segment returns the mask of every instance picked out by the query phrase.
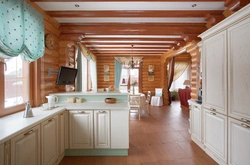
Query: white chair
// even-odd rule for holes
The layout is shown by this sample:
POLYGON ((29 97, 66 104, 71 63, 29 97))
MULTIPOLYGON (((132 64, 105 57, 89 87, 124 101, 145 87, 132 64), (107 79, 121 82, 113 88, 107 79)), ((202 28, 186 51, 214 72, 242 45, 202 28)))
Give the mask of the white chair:
POLYGON ((148 91, 147 93, 147 97, 144 104, 144 108, 145 106, 149 115, 150 112, 149 111, 149 106, 151 98, 151 91, 148 91))
POLYGON ((140 94, 134 94, 136 95, 129 94, 129 98, 130 110, 129 108, 130 113, 138 113, 139 119, 140 121, 141 113, 141 98, 140 94))
POLYGON ((152 96, 151 101, 151 105, 154 106, 162 106, 163 105, 162 92, 162 88, 155 88, 155 96, 152 96))

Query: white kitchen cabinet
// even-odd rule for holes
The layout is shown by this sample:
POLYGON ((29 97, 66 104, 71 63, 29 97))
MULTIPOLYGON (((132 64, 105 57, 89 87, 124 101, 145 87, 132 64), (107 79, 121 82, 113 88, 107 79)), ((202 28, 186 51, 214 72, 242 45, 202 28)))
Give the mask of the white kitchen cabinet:
POLYGON ((249 54, 250 50, 249 42, 250 36, 250 19, 249 17, 244 20, 228 29, 228 44, 229 52, 228 50, 229 59, 228 57, 229 71, 228 69, 229 75, 229 89, 228 93, 229 101, 229 116, 236 118, 243 121, 250 120, 250 110, 249 112, 250 103, 249 99, 250 87, 249 83, 250 81, 250 58, 249 54))
POLYGON ((203 125, 202 120, 202 112, 201 105, 192 101, 189 101, 189 102, 191 106, 191 112, 190 116, 191 115, 190 119, 191 125, 191 139, 197 143, 195 144, 198 144, 202 149, 203 147, 203 143, 202 145, 203 141, 202 128, 203 125))
POLYGON ((79 110, 77 111, 70 111, 70 149, 84 149, 93 148, 93 111, 91 110, 79 110))
POLYGON ((202 72, 203 70, 202 83, 202 102, 204 107, 213 111, 223 114, 227 115, 226 108, 227 101, 226 103, 227 83, 227 59, 226 52, 227 54, 226 47, 227 49, 226 35, 226 31, 223 31, 209 38, 204 40, 202 44, 202 54, 203 62, 202 60, 203 65, 202 72))
POLYGON ((250 161, 250 124, 247 124, 243 122, 230 118, 228 119, 229 131, 229 160, 229 165, 249 165, 250 161))
POLYGON ((58 155, 58 116, 56 115, 41 123, 41 155, 42 165, 50 165, 57 161, 58 155))
POLYGON ((110 111, 108 110, 95 110, 94 113, 94 138, 95 148, 110 148, 110 111))
POLYGON ((11 139, 11 165, 26 165, 30 164, 35 165, 40 165, 40 125, 38 125, 22 133, 11 139))
POLYGON ((213 112, 209 110, 204 109, 204 139, 205 151, 212 157, 220 164, 226 164, 227 162, 227 117, 218 113, 213 112))
POLYGON ((111 130, 111 148, 114 149, 124 149, 129 148, 129 133, 128 135, 129 129, 129 122, 128 124, 129 118, 129 111, 127 110, 115 110, 115 109, 111 111, 111 126, 110 124, 111 130))

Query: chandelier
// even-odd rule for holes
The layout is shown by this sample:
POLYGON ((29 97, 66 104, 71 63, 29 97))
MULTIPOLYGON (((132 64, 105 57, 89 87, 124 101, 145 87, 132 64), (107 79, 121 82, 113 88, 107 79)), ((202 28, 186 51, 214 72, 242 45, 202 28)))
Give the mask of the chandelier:
POLYGON ((133 54, 133 45, 131 46, 132 48, 132 53, 131 60, 127 60, 129 61, 127 63, 125 59, 123 62, 123 68, 128 69, 139 68, 141 66, 142 62, 142 58, 138 57, 135 57, 134 59, 133 54))

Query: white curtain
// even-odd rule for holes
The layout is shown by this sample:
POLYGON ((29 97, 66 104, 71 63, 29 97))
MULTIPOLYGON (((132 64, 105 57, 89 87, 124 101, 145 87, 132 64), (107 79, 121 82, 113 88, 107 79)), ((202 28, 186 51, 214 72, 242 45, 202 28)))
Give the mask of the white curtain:
POLYGON ((92 82, 92 91, 97 91, 97 66, 95 61, 91 60, 90 63, 90 71, 92 82))

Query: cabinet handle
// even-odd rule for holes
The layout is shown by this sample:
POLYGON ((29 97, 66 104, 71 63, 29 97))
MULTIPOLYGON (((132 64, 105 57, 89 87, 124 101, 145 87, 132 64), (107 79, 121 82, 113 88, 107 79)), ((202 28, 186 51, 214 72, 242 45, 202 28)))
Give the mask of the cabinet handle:
POLYGON ((99 113, 106 113, 106 111, 99 111, 99 113))
POLYGON ((54 120, 54 118, 50 119, 47 121, 50 122, 54 120))
POLYGON ((210 114, 215 115, 217 114, 213 112, 209 112, 211 113, 210 114))
POLYGON ((59 114, 62 116, 64 113, 59 114))
POLYGON ((241 123, 241 127, 242 126, 246 128, 250 128, 250 126, 247 125, 243 123, 241 123))
POLYGON ((216 109, 212 108, 209 109, 212 111, 216 111, 216 109))
POLYGON ((33 130, 28 131, 30 132, 24 133, 24 136, 31 135, 29 134, 33 133, 33 130))
POLYGON ((198 108, 198 106, 193 106, 196 108, 198 108))
POLYGON ((250 120, 242 118, 240 119, 245 122, 250 122, 250 120))
POLYGON ((78 113, 85 113, 85 111, 78 111, 78 113))

